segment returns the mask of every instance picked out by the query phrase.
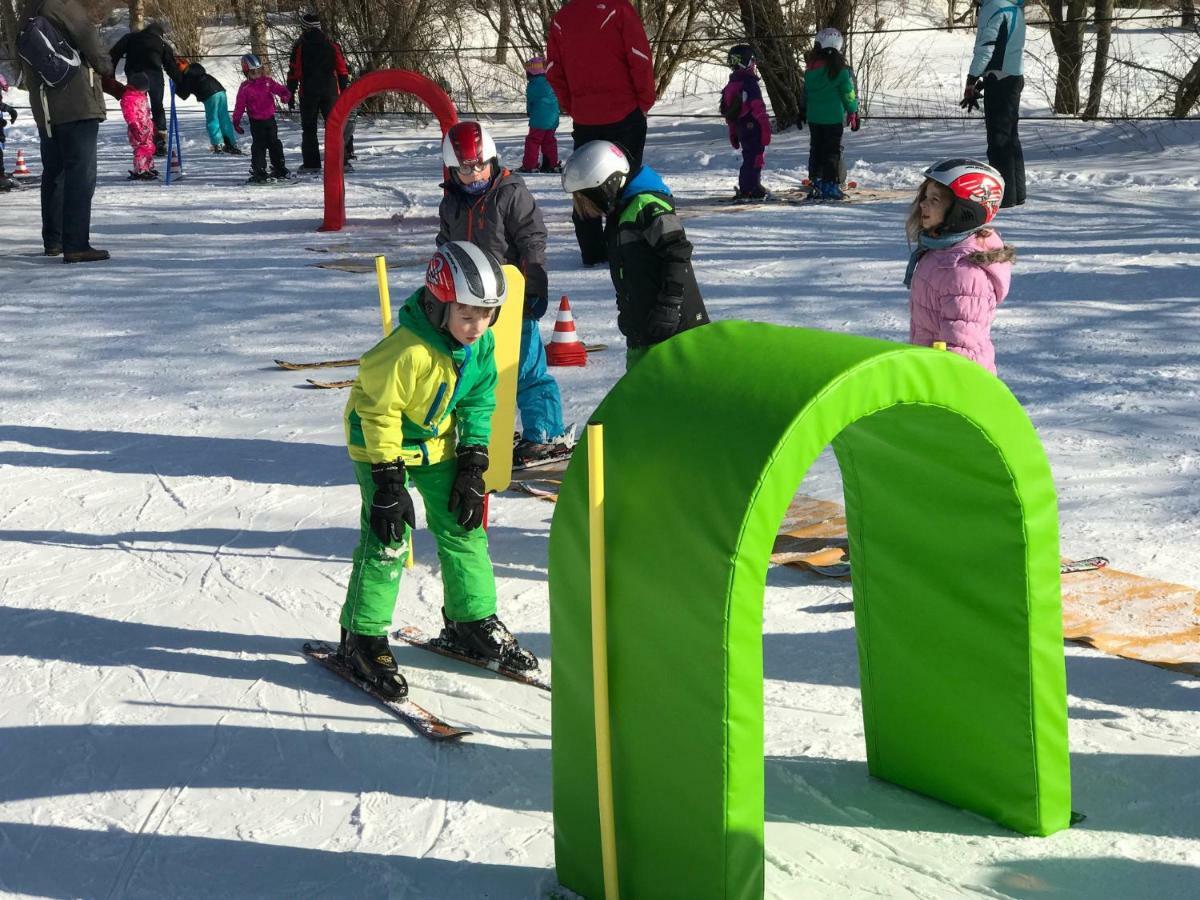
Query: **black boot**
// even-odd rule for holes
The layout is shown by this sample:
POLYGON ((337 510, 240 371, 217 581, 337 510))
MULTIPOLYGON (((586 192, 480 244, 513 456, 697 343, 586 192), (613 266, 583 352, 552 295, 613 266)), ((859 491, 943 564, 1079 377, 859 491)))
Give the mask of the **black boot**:
POLYGON ((368 636, 344 631, 338 653, 352 670, 390 700, 400 700, 407 696, 408 690, 407 683, 399 671, 386 636, 368 636))
POLYGON ((520 671, 526 671, 538 668, 538 660, 531 652, 521 647, 515 638, 495 614, 474 622, 456 622, 449 620, 443 610, 444 627, 441 635, 442 639, 456 646, 468 655, 499 662, 503 666, 520 671))

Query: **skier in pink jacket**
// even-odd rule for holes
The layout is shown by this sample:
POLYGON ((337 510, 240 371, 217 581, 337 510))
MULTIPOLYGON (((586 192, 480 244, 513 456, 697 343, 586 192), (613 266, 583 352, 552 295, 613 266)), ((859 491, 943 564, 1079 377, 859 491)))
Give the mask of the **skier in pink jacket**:
POLYGON ((160 176, 153 164, 156 146, 155 142, 156 136, 148 93, 149 79, 144 72, 136 71, 128 75, 128 84, 121 97, 120 104, 127 127, 128 138, 134 153, 134 167, 129 174, 129 180, 154 180, 160 176))
POLYGON ((262 183, 287 179, 289 173, 284 160, 282 145, 279 139, 275 114, 275 96, 288 103, 293 95, 289 90, 265 74, 264 66, 255 54, 245 54, 240 61, 246 81, 240 85, 232 118, 235 131, 239 134, 244 133, 241 123, 243 113, 248 112, 252 139, 250 183, 262 183), (265 163, 269 151, 272 171, 268 174, 265 163))
POLYGON ((924 172, 925 178, 912 205, 905 227, 911 245, 915 243, 905 276, 905 286, 910 288, 910 343, 928 346, 941 340, 947 349, 973 360, 995 375, 995 352, 989 331, 997 308, 1009 292, 1014 248, 1003 243, 996 231, 987 227, 999 208, 1004 189, 1003 179, 993 167, 975 160, 958 158, 937 163, 924 172))

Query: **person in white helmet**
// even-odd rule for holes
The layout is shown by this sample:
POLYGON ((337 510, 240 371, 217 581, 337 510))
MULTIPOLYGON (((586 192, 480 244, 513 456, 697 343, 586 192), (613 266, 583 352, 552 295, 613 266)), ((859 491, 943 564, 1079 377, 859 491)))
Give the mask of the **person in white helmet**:
POLYGON ((810 133, 810 151, 808 171, 814 199, 841 200, 845 196, 839 184, 845 179, 842 160, 844 125, 856 132, 859 128, 858 104, 853 75, 842 54, 843 38, 838 29, 826 28, 817 33, 813 49, 807 58, 805 77, 806 116, 810 133))
POLYGON ((520 670, 537 668, 537 659, 521 646, 496 615, 496 586, 484 528, 484 483, 497 377, 492 326, 508 294, 499 260, 472 243, 453 240, 439 247, 428 264, 424 285, 411 294, 397 313, 395 329, 363 356, 344 414, 346 440, 361 493, 360 534, 340 621, 342 632, 339 653, 361 677, 393 700, 407 695, 407 685, 392 656, 387 638, 416 519, 409 486, 414 485, 424 500, 426 523, 436 540, 443 584, 443 638, 461 652, 520 670))
POLYGON ((642 163, 633 168, 625 152, 613 142, 592 141, 578 148, 567 161, 562 178, 564 191, 572 195, 575 215, 588 219, 603 220, 611 279, 615 288, 618 311, 617 325, 627 342, 626 367, 631 367, 653 346, 683 331, 706 324, 709 320, 691 263, 692 249, 676 211, 670 189, 655 171, 642 163))
POLYGON ((906 220, 906 233, 913 248, 904 282, 910 289, 910 343, 927 346, 938 342, 996 374, 995 352, 989 331, 997 308, 1009 292, 1014 251, 989 227, 1001 205, 1005 183, 999 172, 987 164, 967 158, 952 158, 929 167, 906 220))

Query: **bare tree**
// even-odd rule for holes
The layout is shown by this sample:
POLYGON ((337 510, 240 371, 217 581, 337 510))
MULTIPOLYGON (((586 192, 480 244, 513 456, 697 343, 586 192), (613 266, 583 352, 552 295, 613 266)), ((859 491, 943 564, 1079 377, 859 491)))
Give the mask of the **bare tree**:
POLYGON ((0 55, 10 59, 16 57, 16 39, 18 27, 13 0, 0 0, 0 55))
POLYGON ((1083 57, 1084 18, 1087 11, 1086 0, 1044 0, 1043 4, 1050 17, 1049 31, 1057 57, 1057 70, 1053 108, 1057 114, 1078 114, 1080 109, 1080 97, 1079 86, 1083 57))
POLYGON ((129 22, 130 31, 139 31, 144 27, 145 21, 145 0, 129 0, 128 4, 129 22))
POLYGON ((1095 118, 1099 113, 1104 84, 1109 62, 1109 55, 1112 33, 1112 21, 1114 10, 1114 0, 1096 0, 1094 18, 1096 29, 1096 39, 1093 68, 1086 104, 1083 113, 1084 118, 1095 118))
POLYGON ((755 48, 760 72, 775 114, 777 128, 782 130, 798 122, 803 104, 802 68, 793 41, 786 36, 790 30, 779 0, 738 0, 738 5, 747 40, 755 48))

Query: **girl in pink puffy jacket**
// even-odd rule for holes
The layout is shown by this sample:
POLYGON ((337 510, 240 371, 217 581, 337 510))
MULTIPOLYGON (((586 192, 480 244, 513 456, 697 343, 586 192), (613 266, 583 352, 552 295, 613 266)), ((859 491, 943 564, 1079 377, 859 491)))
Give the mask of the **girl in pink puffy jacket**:
POLYGON ((120 104, 127 127, 128 138, 134 153, 134 167, 129 174, 129 180, 153 180, 158 178, 158 173, 153 166, 155 150, 155 132, 148 93, 149 81, 144 72, 133 72, 128 75, 128 83, 121 96, 120 104))
POLYGON ((992 221, 1003 197, 1004 183, 999 173, 989 165, 970 159, 958 158, 937 163, 924 172, 925 178, 909 213, 905 228, 911 245, 915 244, 905 276, 905 286, 910 288, 910 343, 927 346, 941 340, 948 349, 975 361, 995 375, 995 352, 989 332, 997 307, 1008 294, 1015 250, 1002 242, 997 232, 985 226, 992 221))

